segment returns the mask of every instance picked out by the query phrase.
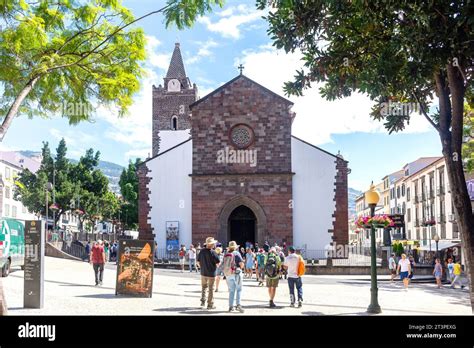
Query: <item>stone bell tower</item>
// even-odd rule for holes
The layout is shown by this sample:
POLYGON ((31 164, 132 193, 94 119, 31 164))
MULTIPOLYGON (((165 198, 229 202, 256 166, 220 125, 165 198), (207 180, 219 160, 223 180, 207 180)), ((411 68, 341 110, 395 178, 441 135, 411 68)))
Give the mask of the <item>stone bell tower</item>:
POLYGON ((162 151, 171 146, 174 142, 178 143, 184 138, 181 131, 190 130, 191 126, 191 115, 189 105, 198 100, 198 90, 196 84, 192 84, 186 74, 180 48, 180 44, 176 43, 167 73, 164 79, 164 84, 157 87, 153 86, 152 138, 152 154, 155 156, 160 153, 160 142, 166 141, 166 148, 161 146, 162 151))

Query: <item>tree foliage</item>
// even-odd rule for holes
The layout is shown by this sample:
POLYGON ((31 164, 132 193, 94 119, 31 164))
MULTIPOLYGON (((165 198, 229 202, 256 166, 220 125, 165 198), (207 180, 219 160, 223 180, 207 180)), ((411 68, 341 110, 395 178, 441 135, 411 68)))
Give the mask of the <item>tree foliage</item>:
POLYGON ((120 177, 119 184, 123 200, 122 199, 121 206, 121 221, 123 221, 126 228, 131 228, 136 229, 138 222, 138 182, 137 167, 141 161, 138 157, 134 162, 130 161, 127 168, 123 170, 120 177))
POLYGON ((3 120, 0 129, 0 141, 2 141, 15 116, 20 115, 49 117, 53 114, 58 114, 68 119, 71 125, 89 119, 98 105, 116 106, 120 116, 124 115, 133 102, 132 96, 140 89, 140 80, 144 73, 141 65, 145 58, 145 36, 143 30, 133 24, 151 15, 165 11, 167 26, 174 23, 180 28, 191 25, 197 17, 211 10, 213 4, 223 5, 221 0, 168 0, 166 6, 137 18, 118 0, 91 0, 87 1, 75 0, 4 0, 0 5, 0 96, 0 116, 3 120))
MULTIPOLYGON (((47 194, 49 203, 52 204, 54 190, 54 199, 57 206, 56 223, 65 212, 70 211, 77 214, 81 222, 88 220, 93 221, 103 217, 110 219, 118 212, 118 200, 113 193, 108 190, 108 178, 97 168, 101 154, 90 148, 75 164, 67 158, 67 150, 66 143, 63 138, 57 147, 55 156, 52 155, 48 143, 44 141, 42 151, 42 160, 40 168, 36 173, 32 173, 27 169, 21 172, 17 178, 14 196, 18 199, 32 212, 45 216, 46 212, 45 200, 47 194), (52 190, 46 189, 48 183, 55 183, 52 190)), ((50 209, 49 215, 53 214, 50 209)))
POLYGON ((466 170, 470 173, 474 172, 474 109, 470 107, 470 106, 466 104, 464 110, 464 143, 463 145, 462 156, 465 162, 465 166, 466 170))

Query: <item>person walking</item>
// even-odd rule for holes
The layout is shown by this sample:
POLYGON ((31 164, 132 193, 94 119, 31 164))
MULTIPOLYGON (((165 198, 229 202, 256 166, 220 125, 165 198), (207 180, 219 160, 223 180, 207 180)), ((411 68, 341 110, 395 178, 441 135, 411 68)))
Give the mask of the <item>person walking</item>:
MULTIPOLYGON (((201 244, 202 243, 198 243, 197 247, 195 248, 196 256, 196 260, 197 260, 202 249, 201 244)), ((200 271, 199 270, 199 266, 200 265, 196 264, 196 272, 200 271)))
POLYGON ((185 267, 186 249, 184 245, 181 245, 181 247, 178 253, 179 262, 181 267, 181 272, 184 272, 185 267))
POLYGON ((267 253, 268 253, 270 249, 270 245, 268 241, 266 240, 265 240, 263 248, 266 254, 267 253))
POLYGON ((437 285, 438 288, 442 288, 442 284, 441 281, 443 272, 442 270, 442 266, 439 258, 436 258, 435 263, 433 274, 435 276, 437 285))
POLYGON ((247 250, 245 258, 245 269, 246 277, 250 279, 252 278, 253 272, 254 262, 254 258, 255 256, 250 247, 248 247, 247 250))
POLYGON ((104 247, 105 257, 107 261, 109 260, 110 248, 108 241, 105 241, 104 243, 104 247))
POLYGON ((411 254, 408 259, 409 259, 410 265, 410 273, 408 279, 409 277, 409 283, 410 283, 414 276, 415 264, 414 258, 411 254))
POLYGON ((201 307, 205 308, 206 302, 206 292, 208 293, 207 298, 207 309, 211 310, 216 308, 213 302, 213 296, 217 267, 220 261, 219 257, 215 251, 213 250, 217 241, 212 237, 206 238, 205 248, 201 250, 198 256, 197 260, 197 264, 200 270, 201 276, 201 285, 202 289, 201 294, 201 307))
POLYGON ((261 248, 257 254, 256 259, 256 265, 257 281, 259 282, 258 286, 262 286, 264 285, 265 275, 265 254, 263 248, 261 248))
POLYGON ((462 268, 459 260, 454 264, 453 268, 453 272, 454 278, 452 282, 451 283, 451 288, 455 289, 455 284, 459 282, 461 289, 462 289, 466 286, 462 284, 462 268))
POLYGON ((189 249, 187 253, 188 254, 189 270, 191 272, 193 271, 193 267, 195 268, 196 272, 198 272, 196 264, 196 259, 197 255, 196 254, 196 248, 195 250, 194 245, 191 244, 189 249))
POLYGON ((104 269, 105 260, 105 254, 101 239, 100 241, 95 242, 91 250, 91 254, 90 261, 93 267, 95 275, 95 286, 102 285, 104 269))
MULTIPOLYGON (((277 253, 277 254, 279 257, 282 264, 284 263, 285 257, 285 253, 284 253, 282 248, 278 246, 276 247, 277 253)), ((281 266, 279 279, 282 279, 283 275, 286 280, 287 278, 287 272, 285 268, 281 266)))
POLYGON ((290 307, 295 307, 295 295, 294 291, 296 286, 298 301, 298 308, 302 308, 303 296, 302 273, 300 264, 303 263, 302 267, 304 268, 304 260, 299 256, 295 254, 295 248, 291 245, 288 249, 288 255, 285 259, 283 266, 287 271, 288 279, 288 283, 290 294, 290 307))
POLYGON ((402 280, 404 285, 405 291, 408 291, 409 279, 409 274, 411 270, 410 263, 411 262, 407 259, 406 254, 402 254, 398 264, 397 270, 397 274, 401 275, 400 276, 401 281, 402 280))
POLYGON ((224 255, 222 251, 222 247, 216 247, 215 251, 219 258, 219 263, 217 268, 216 277, 216 283, 215 292, 218 292, 221 276, 222 276, 224 275, 223 270, 223 261, 224 255))
POLYGON ((272 247, 269 251, 265 258, 265 268, 266 284, 268 289, 270 301, 269 299, 269 307, 272 308, 276 307, 274 300, 276 293, 276 288, 278 287, 279 279, 279 273, 281 266, 281 261, 276 251, 276 247, 272 247))
POLYGON ((395 276, 396 278, 397 269, 397 265, 395 259, 395 253, 392 253, 388 263, 389 270, 391 277, 391 282, 393 285, 394 281, 395 276))
POLYGON ((237 311, 243 313, 244 311, 241 305, 242 278, 242 271, 244 268, 244 262, 242 257, 238 250, 239 246, 235 241, 230 241, 228 245, 227 251, 224 256, 223 261, 223 270, 229 290, 229 312, 237 311), (234 299, 236 305, 234 308, 234 299))
POLYGON ((448 279, 451 285, 454 279, 454 265, 453 260, 452 258, 448 258, 447 263, 448 279))

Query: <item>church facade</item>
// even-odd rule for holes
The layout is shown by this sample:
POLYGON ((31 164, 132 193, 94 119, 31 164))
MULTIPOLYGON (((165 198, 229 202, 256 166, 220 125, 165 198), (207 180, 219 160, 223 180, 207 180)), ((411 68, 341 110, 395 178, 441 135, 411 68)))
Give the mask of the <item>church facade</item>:
POLYGON ((347 186, 348 164, 341 156, 332 154, 291 135, 291 128, 295 115, 291 110, 293 103, 247 77, 242 73, 199 100, 197 86, 191 83, 185 72, 179 45, 176 44, 163 86, 153 87, 153 155, 138 167, 139 185, 139 226, 140 238, 157 240, 158 248, 165 248, 167 226, 177 225, 179 244, 203 243, 206 237, 212 236, 224 243, 234 239, 241 245, 248 241, 262 245, 265 241, 291 244, 309 250, 322 250, 332 243, 348 244, 348 205, 347 186))

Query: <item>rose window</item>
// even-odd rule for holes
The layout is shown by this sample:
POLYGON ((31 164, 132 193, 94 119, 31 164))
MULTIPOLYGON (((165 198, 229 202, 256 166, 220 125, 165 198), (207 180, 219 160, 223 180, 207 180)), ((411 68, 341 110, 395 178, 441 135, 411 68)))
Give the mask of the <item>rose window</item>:
POLYGON ((253 141, 253 131, 249 126, 241 124, 234 126, 231 130, 230 135, 230 139, 234 146, 238 147, 239 148, 245 148, 249 146, 250 146, 253 141))

